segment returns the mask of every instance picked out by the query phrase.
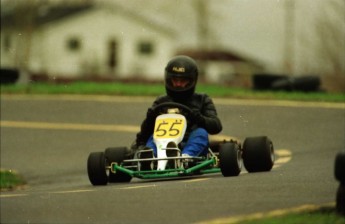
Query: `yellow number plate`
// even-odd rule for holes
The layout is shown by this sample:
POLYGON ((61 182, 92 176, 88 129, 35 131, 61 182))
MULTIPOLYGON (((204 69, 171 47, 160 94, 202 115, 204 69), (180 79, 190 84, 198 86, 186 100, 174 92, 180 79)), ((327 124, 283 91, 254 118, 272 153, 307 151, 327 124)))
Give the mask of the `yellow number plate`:
POLYGON ((177 118, 164 118, 160 119, 157 119, 155 125, 154 134, 154 138, 158 139, 159 138, 177 138, 181 136, 183 131, 183 128, 185 124, 185 120, 177 118))

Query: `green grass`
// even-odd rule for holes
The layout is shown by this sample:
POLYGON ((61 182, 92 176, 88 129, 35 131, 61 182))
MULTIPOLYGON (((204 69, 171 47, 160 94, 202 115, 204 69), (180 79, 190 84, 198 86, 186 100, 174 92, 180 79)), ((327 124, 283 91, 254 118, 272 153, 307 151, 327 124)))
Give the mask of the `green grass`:
POLYGON ((323 208, 315 211, 309 212, 292 213, 281 216, 275 217, 270 217, 253 220, 242 221, 235 224, 292 224, 344 224, 345 222, 345 217, 343 217, 339 215, 335 212, 335 208, 323 208))
MULTIPOLYGON (((107 95, 147 96, 157 96, 165 93, 165 89, 162 83, 151 84, 137 83, 128 83, 112 82, 104 83, 82 82, 73 82, 66 84, 40 83, 33 83, 26 85, 5 85, 1 86, 1 94, 83 94, 88 95, 92 94, 107 95)), ((329 102, 345 102, 345 93, 333 93, 315 92, 311 93, 295 92, 288 92, 258 91, 247 89, 234 88, 218 85, 213 85, 199 84, 197 87, 197 91, 206 93, 213 97, 233 98, 242 99, 262 99, 283 100, 306 101, 329 102)))
POLYGON ((26 182, 21 175, 18 174, 18 173, 11 170, 0 170, 0 189, 3 190, 13 189, 18 186, 26 184, 26 182))
POLYGON ((115 95, 143 95, 147 96, 154 95, 161 95, 164 91, 164 86, 157 84, 149 84, 147 85, 143 84, 121 83, 104 83, 82 82, 72 82, 74 83, 62 84, 40 83, 35 83, 27 85, 7 85, 1 86, 1 93, 5 93, 36 94, 86 94, 84 95, 92 94, 115 95))

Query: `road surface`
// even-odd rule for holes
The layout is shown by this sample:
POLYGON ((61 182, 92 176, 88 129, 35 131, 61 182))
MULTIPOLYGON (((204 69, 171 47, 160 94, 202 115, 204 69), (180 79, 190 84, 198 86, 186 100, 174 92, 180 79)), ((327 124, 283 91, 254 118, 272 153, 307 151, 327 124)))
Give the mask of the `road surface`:
POLYGON ((87 178, 86 163, 89 152, 101 151, 110 146, 129 146, 133 140, 152 98, 136 98, 96 96, 1 96, 1 168, 13 169, 21 173, 29 183, 25 188, 14 191, 1 192, 0 198, 1 214, 1 223, 183 223, 214 222, 236 216, 281 209, 286 209, 308 204, 317 205, 334 202, 337 183, 333 175, 333 163, 337 151, 345 149, 345 104, 327 104, 240 100, 215 99, 216 106, 224 127, 221 134, 242 139, 250 136, 267 135, 273 140, 277 156, 277 164, 271 172, 253 173, 242 172, 238 177, 224 177, 220 174, 205 175, 191 178, 168 180, 143 180, 135 179, 125 184, 112 184, 101 187, 93 187, 87 178))

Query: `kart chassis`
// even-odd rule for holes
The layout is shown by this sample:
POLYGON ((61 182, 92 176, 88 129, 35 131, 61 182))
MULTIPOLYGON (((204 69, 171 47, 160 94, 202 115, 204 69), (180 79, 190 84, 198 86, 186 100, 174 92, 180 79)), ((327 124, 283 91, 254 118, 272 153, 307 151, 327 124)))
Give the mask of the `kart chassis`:
MULTIPOLYGON (((112 162, 108 168, 112 173, 122 172, 134 177, 142 179, 172 178, 177 177, 188 176, 196 174, 200 174, 219 173, 220 169, 218 166, 219 161, 217 156, 216 156, 209 147, 209 153, 207 157, 185 157, 179 156, 163 158, 132 159, 124 160, 120 165, 116 162, 112 162), (167 163, 174 164, 174 166, 163 170, 159 170, 155 169, 156 165, 158 161, 171 161, 167 163), (141 170, 140 167, 142 162, 151 162, 150 167, 154 169, 151 170, 141 170), (188 164, 188 166, 185 165, 188 164)), ((167 150, 175 150, 179 152, 181 151, 177 148, 167 148, 167 150)))

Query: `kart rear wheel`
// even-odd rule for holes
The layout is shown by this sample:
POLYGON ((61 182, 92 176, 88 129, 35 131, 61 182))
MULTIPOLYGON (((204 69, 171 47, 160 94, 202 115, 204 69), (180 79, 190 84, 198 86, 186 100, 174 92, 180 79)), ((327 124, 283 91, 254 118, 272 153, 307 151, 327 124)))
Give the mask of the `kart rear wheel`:
POLYGON ((334 172, 335 178, 339 181, 344 185, 345 185, 345 151, 341 151, 336 155, 335 162, 334 172))
POLYGON ((344 216, 345 216, 345 185, 341 184, 340 184, 337 191, 336 198, 336 211, 340 214, 344 216))
POLYGON ((87 163, 88 176, 90 181, 93 185, 106 185, 108 182, 108 177, 106 172, 105 163, 105 157, 103 152, 93 152, 95 153, 91 153, 88 158, 87 163))
POLYGON ((241 152, 238 144, 228 142, 228 143, 221 144, 219 148, 219 156, 220 168, 222 173, 224 177, 231 176, 238 176, 241 171, 242 165, 241 158, 241 152))
MULTIPOLYGON (((107 165, 110 166, 112 162, 115 162, 119 164, 126 158, 127 151, 128 151, 126 147, 118 147, 116 148, 107 148, 105 151, 105 156, 107 165)), ((114 173, 110 172, 109 173, 108 181, 112 183, 123 182, 130 182, 132 178, 131 176, 125 173, 121 172, 114 173)))
POLYGON ((246 138, 243 144, 243 156, 242 154, 243 162, 245 167, 248 172, 258 172, 269 171, 272 169, 274 162, 274 150, 272 142, 268 137, 264 136, 260 137, 254 137, 246 138))

